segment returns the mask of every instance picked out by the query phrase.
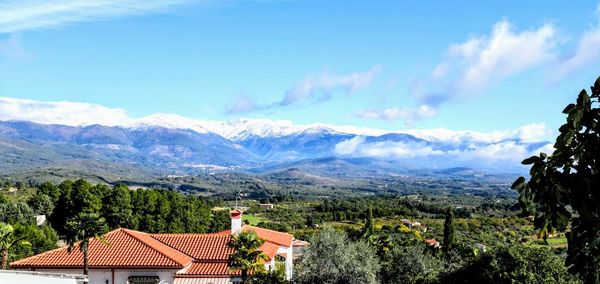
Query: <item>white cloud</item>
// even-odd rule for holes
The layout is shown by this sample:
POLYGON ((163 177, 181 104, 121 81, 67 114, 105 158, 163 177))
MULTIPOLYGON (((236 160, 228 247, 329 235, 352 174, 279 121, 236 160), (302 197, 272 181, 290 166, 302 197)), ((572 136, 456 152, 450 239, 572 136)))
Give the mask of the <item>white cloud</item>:
POLYGON ((499 142, 510 139, 519 139, 523 142, 537 142, 547 140, 554 132, 542 123, 537 123, 535 124, 528 124, 514 129, 500 130, 488 132, 481 132, 466 130, 451 130, 442 128, 434 129, 404 130, 404 132, 426 140, 443 142, 448 143, 452 143, 456 145, 469 141, 481 143, 490 143, 499 142))
POLYGON ((353 93, 370 85, 374 77, 381 69, 381 65, 376 65, 364 72, 356 72, 348 74, 337 74, 333 73, 326 68, 319 74, 309 75, 304 79, 295 83, 293 87, 287 91, 279 106, 285 106, 303 103, 311 101, 322 101, 329 100, 336 93, 342 93, 348 95, 353 93))
POLYGON ((428 82, 435 86, 433 90, 427 90, 420 86, 414 96, 422 101, 432 104, 437 103, 454 96, 479 94, 491 85, 513 75, 541 65, 552 60, 556 57, 555 48, 558 42, 556 30, 552 24, 546 24, 537 29, 527 30, 518 33, 507 20, 502 20, 494 25, 490 35, 474 37, 462 43, 452 45, 448 48, 444 60, 437 65, 432 72, 428 82))
POLYGON ((411 126, 417 121, 437 116, 438 112, 437 109, 427 105, 421 105, 414 108, 408 107, 396 108, 374 109, 366 109, 360 110, 355 113, 355 116, 362 118, 369 119, 374 119, 390 121, 404 120, 404 121, 407 126, 411 126))
POLYGON ((189 2, 188 0, 9 0, 0 2, 0 33, 9 33, 28 30, 60 26, 72 23, 97 20, 101 20, 110 18, 144 14, 163 11, 174 6, 189 2))
POLYGON ((21 41, 21 37, 16 34, 11 34, 8 38, 4 40, 0 40, 0 55, 9 58, 20 58, 25 57, 26 53, 22 46, 21 41))
POLYGON ((393 142, 389 141, 379 142, 366 142, 366 138, 362 136, 357 136, 355 137, 341 142, 336 145, 334 150, 337 154, 341 155, 361 157, 390 158, 408 158, 443 154, 443 152, 438 150, 434 150, 431 146, 421 143, 393 142))
POLYGON ((443 163, 444 160, 463 161, 466 165, 470 162, 485 163, 510 162, 510 163, 517 164, 525 158, 532 155, 536 155, 540 152, 550 153, 553 151, 552 144, 548 143, 540 146, 536 146, 530 149, 530 144, 518 142, 514 140, 506 140, 497 142, 485 143, 477 143, 477 141, 470 141, 468 147, 462 148, 449 148, 448 145, 437 145, 428 143, 410 142, 395 142, 391 141, 379 142, 367 142, 364 136, 358 136, 338 143, 335 147, 335 152, 339 155, 354 157, 363 157, 393 159, 415 158, 432 159, 437 160, 443 163))
POLYGON ((597 64, 597 60, 600 59, 600 3, 596 10, 596 15, 599 19, 595 26, 589 30, 585 32, 578 42, 574 51, 570 55, 566 56, 561 60, 559 60, 557 66, 551 70, 550 78, 554 80, 563 78, 585 67, 587 67, 593 64, 597 64))
POLYGON ((43 124, 61 124, 74 126, 83 125, 99 124, 109 126, 122 125, 130 122, 131 118, 127 114, 125 110, 118 108, 110 108, 93 104, 73 102, 44 102, 32 100, 0 97, 0 120, 4 121, 9 120, 30 121, 43 124))

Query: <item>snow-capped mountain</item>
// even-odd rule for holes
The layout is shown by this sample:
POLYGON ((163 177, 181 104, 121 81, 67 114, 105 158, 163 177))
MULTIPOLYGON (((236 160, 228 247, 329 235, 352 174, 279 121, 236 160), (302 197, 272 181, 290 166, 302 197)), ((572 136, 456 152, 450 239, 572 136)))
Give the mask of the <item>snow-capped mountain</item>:
POLYGON ((354 171, 360 171, 371 167, 390 172, 406 169, 439 169, 455 167, 467 167, 499 172, 523 171, 520 161, 529 155, 553 151, 550 143, 538 139, 532 132, 543 132, 543 127, 536 125, 500 132, 484 133, 468 131, 433 130, 391 131, 343 126, 334 126, 321 124, 297 125, 287 121, 244 119, 232 121, 216 121, 191 119, 175 115, 157 114, 114 126, 93 125, 75 126, 10 121, 0 122, 0 151, 10 162, 0 163, 0 169, 8 170, 26 167, 48 167, 74 160, 101 162, 143 168, 152 172, 185 174, 203 170, 232 170, 259 171, 294 164, 306 166, 316 163, 330 163, 328 168, 343 171, 355 166, 354 171))

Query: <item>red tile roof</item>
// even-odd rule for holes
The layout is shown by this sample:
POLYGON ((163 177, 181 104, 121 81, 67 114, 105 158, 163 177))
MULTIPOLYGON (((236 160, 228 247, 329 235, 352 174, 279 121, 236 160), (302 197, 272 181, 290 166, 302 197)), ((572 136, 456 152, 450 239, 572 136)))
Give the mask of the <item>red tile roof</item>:
POLYGON ((269 261, 270 260, 274 258, 276 254, 278 249, 279 249, 279 245, 269 242, 265 241, 262 246, 261 244, 260 250, 263 252, 269 257, 269 261))
MULTIPOLYGON (((248 225, 243 225, 242 230, 245 231, 253 231, 262 239, 269 242, 288 247, 292 247, 292 242, 294 238, 291 234, 276 231, 262 228, 248 225)), ((232 230, 221 231, 214 234, 223 235, 230 235, 232 230)))
MULTIPOLYGON (((201 275, 205 276, 234 275, 234 272, 228 271, 227 266, 228 256, 234 251, 226 245, 231 237, 229 231, 212 234, 151 234, 125 229, 118 229, 105 234, 107 245, 96 239, 91 239, 89 249, 89 268, 168 268, 183 269, 182 275, 201 275)), ((12 268, 81 268, 83 264, 83 257, 77 246, 69 253, 66 246, 10 263, 12 268)), ((265 242, 260 248, 270 259, 274 258, 280 246, 291 246, 293 238, 291 234, 283 233, 246 225, 242 229, 246 231, 253 230, 265 242)))
POLYGON ((230 235, 202 234, 151 234, 152 237, 165 244, 190 256, 197 260, 227 260, 229 255, 234 251, 226 245, 230 239, 230 235))
POLYGON ((280 245, 288 247, 292 247, 292 242, 294 238, 293 235, 286 233, 266 229, 252 226, 248 225, 244 225, 243 228, 244 231, 255 231, 258 237, 268 242, 274 243, 280 245))
POLYGON ((189 268, 182 272, 178 272, 175 277, 196 277, 200 276, 207 277, 224 277, 237 276, 241 275, 241 271, 234 271, 229 269, 227 262, 194 262, 189 268))
MULTIPOLYGON (((105 238, 108 243, 107 245, 94 238, 90 239, 89 252, 89 268, 120 267, 169 268, 182 268, 190 264, 193 259, 189 256, 158 241, 145 233, 124 229, 117 229, 106 234, 105 238)), ((69 253, 67 247, 63 247, 20 260, 11 263, 11 267, 15 268, 42 267, 50 268, 54 267, 67 268, 78 268, 83 266, 83 256, 77 246, 69 253)))

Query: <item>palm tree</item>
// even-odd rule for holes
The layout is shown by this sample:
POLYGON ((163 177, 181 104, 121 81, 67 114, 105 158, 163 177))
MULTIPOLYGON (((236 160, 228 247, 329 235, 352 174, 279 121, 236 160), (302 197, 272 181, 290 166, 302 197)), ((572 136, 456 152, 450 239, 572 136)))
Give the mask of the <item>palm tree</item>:
POLYGON ((23 240, 23 237, 16 237, 14 233, 14 228, 10 224, 0 223, 0 250, 2 258, 2 269, 6 271, 7 267, 9 254, 10 249, 15 245, 21 244, 22 245, 32 245, 28 242, 23 240))
POLYGON ((260 251, 260 247, 264 242, 264 240, 260 239, 256 233, 252 231, 245 232, 242 232, 236 235, 232 235, 231 239, 228 243, 229 247, 234 249, 234 251, 229 257, 229 267, 233 270, 240 270, 241 272, 242 279, 245 283, 247 279, 249 270, 250 271, 258 272, 264 269, 264 261, 268 259, 268 257, 264 252, 260 251))
POLYGON ((69 246, 68 248, 69 254, 75 246, 78 246, 83 255, 83 273, 88 276, 89 257, 88 252, 90 241, 93 237, 103 243, 107 244, 102 235, 107 231, 107 226, 104 219, 98 213, 80 213, 80 214, 66 222, 66 226, 67 234, 66 238, 69 246))

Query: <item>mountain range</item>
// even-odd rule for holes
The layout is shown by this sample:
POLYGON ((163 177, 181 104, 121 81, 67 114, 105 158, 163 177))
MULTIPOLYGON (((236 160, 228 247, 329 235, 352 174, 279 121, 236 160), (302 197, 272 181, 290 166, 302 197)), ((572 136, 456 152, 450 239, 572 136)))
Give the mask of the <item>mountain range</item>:
POLYGON ((481 135, 469 132, 457 132, 452 135, 419 135, 397 132, 370 132, 319 125, 296 125, 286 122, 247 119, 230 122, 206 122, 157 115, 140 120, 128 125, 114 126, 91 125, 75 126, 36 123, 27 121, 0 121, 0 168, 5 174, 50 169, 54 171, 67 170, 119 177, 130 175, 188 175, 200 172, 236 171, 254 173, 272 172, 293 169, 324 176, 398 175, 432 173, 443 173, 476 174, 481 171, 495 173, 521 173, 525 170, 520 164, 520 160, 539 151, 548 151, 551 144, 545 141, 530 141, 514 135, 481 135))

